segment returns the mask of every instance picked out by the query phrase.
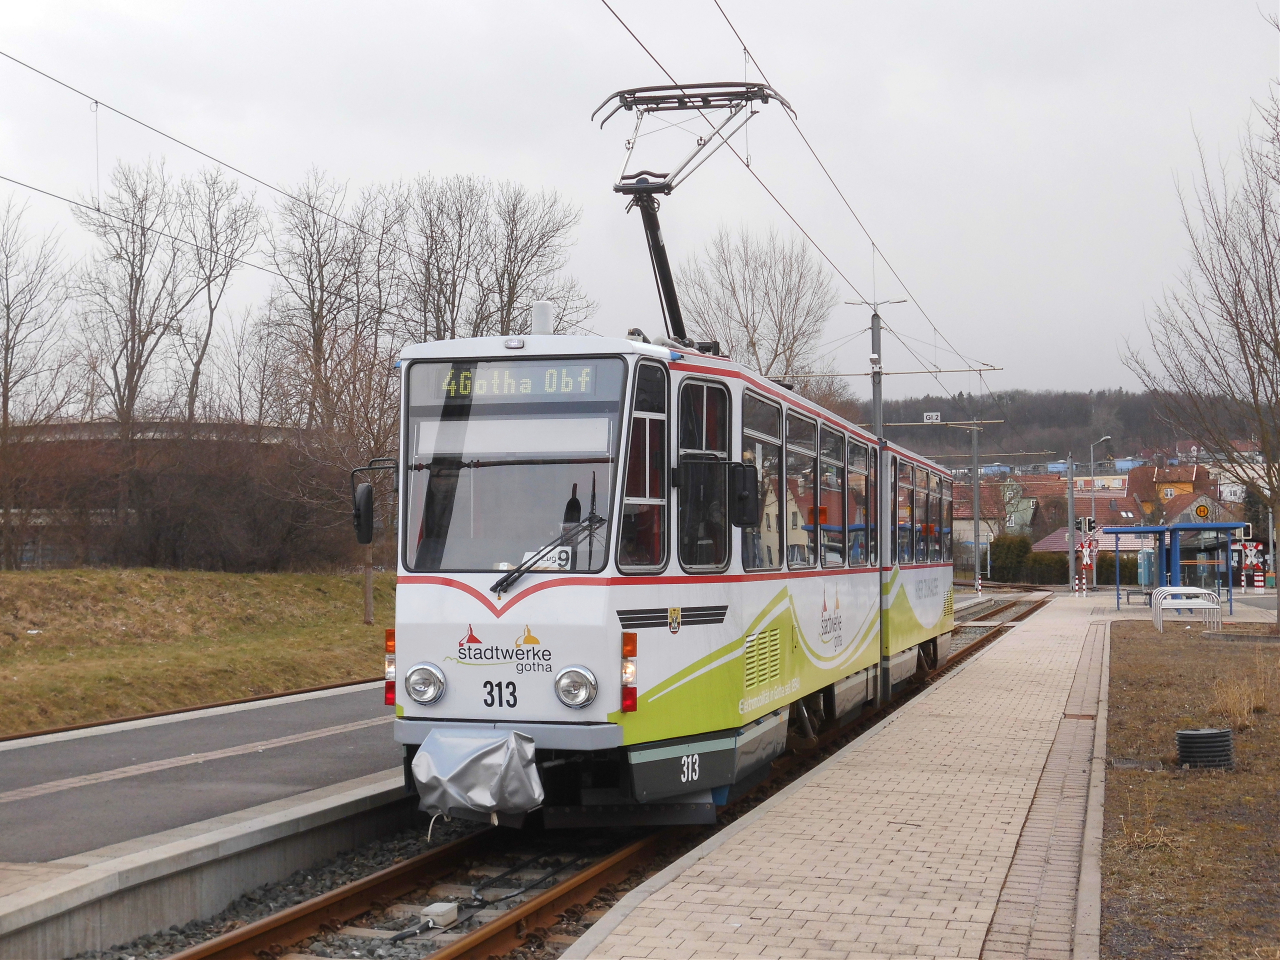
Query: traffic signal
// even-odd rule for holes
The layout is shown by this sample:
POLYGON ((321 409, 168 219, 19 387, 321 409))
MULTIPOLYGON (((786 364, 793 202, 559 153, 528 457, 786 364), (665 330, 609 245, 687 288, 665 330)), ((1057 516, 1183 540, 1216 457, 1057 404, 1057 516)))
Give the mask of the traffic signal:
POLYGON ((1096 519, 1092 517, 1082 517, 1076 519, 1075 524, 1077 531, 1084 535, 1092 535, 1096 530, 1096 519))

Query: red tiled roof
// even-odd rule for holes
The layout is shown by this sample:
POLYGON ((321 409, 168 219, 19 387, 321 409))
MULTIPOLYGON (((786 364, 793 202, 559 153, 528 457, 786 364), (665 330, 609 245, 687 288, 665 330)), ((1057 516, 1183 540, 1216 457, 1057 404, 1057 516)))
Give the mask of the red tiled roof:
POLYGON ((1145 515, 1137 499, 1131 494, 1112 495, 1110 492, 1099 490, 1095 500, 1092 494, 1077 494, 1075 498, 1076 516, 1081 517, 1094 516, 1098 526, 1128 526, 1139 525, 1145 522, 1145 515))
POLYGON ((1156 500, 1159 487, 1164 483, 1192 483, 1193 490, 1211 493, 1216 491, 1216 484, 1204 465, 1191 465, 1167 467, 1161 467, 1154 465, 1144 465, 1132 469, 1128 474, 1130 491, 1142 501, 1150 502, 1156 500))
MULTIPOLYGON (((981 506, 981 519, 987 519, 1003 521, 1005 517, 1005 509, 1000 482, 984 482, 980 484, 981 506)), ((972 485, 967 483, 956 483, 953 489, 954 507, 954 520, 973 520, 972 485)))
POLYGON ((1223 504, 1208 494, 1196 492, 1178 495, 1163 503, 1165 523, 1186 522, 1216 522, 1220 520, 1240 520, 1240 512, 1235 505, 1223 504), (1193 514, 1185 521, 1180 519, 1181 514, 1192 511, 1199 502, 1204 502, 1209 508, 1209 515, 1202 520, 1193 514))

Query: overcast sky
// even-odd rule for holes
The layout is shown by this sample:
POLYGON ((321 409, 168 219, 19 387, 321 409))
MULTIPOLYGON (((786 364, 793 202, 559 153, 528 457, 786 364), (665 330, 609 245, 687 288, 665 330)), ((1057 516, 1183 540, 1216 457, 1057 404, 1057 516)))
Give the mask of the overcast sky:
MULTIPOLYGON (((1194 174, 1197 135, 1213 163, 1229 158, 1257 100, 1280 70, 1277 38, 1254 1, 1038 4, 921 2, 772 4, 721 0, 765 73, 798 112, 801 125, 880 247, 940 330, 962 351, 1005 369, 986 378, 991 389, 1135 387, 1119 358, 1126 336, 1142 343, 1144 313, 1185 262, 1175 183, 1194 174)), ((271 183, 296 183, 312 164, 355 187, 423 174, 477 173, 557 190, 583 211, 571 268, 599 307, 592 326, 603 334, 662 327, 639 221, 610 190, 630 124, 618 117, 602 131, 588 120, 593 107, 617 88, 664 82, 660 72, 599 2, 125 3, 10 2, 5 2, 0 49, 271 183)), ((93 115, 83 99, 0 59, 0 173, 70 196, 92 195, 96 175, 93 115)), ((871 247, 779 110, 770 105, 750 124, 753 167, 864 295, 872 292, 871 247)), ((682 82, 743 78, 743 54, 711 0, 617 0, 614 9, 682 82)), ((676 261, 698 250, 719 225, 791 228, 780 210, 727 152, 720 153, 663 204, 664 235, 676 261)), ((163 158, 178 173, 205 161, 104 111, 98 115, 102 175, 116 159, 163 158)), ((957 366, 918 309, 887 306, 884 317, 943 367, 957 366)), ((82 243, 64 205, 33 199, 35 222, 62 225, 70 248, 82 243)), ((866 309, 840 306, 827 325, 829 342, 867 326, 866 309)), ((839 370, 866 370, 869 339, 863 335, 836 351, 839 370)), ((891 397, 939 391, 927 376, 889 379, 891 397)), ((886 337, 886 369, 914 369, 918 363, 886 337)), ((882 266, 875 271, 881 300, 904 294, 882 266)), ((978 389, 977 378, 963 373, 942 378, 950 391, 978 389)))

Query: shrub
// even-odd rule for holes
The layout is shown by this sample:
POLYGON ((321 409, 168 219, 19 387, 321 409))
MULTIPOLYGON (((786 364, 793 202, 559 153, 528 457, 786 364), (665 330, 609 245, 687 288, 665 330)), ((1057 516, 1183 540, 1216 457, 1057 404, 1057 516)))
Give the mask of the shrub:
MULTIPOLYGON (((1099 585, 1115 583, 1115 564, 1114 553, 1100 551, 1097 561, 1097 581, 1099 585)), ((1138 585, 1138 561, 1136 555, 1122 555, 1120 561, 1120 583, 1128 585, 1138 585)))
POLYGON ((1068 580, 1068 567, 1066 553, 1030 553, 1023 566, 1023 581, 1032 584, 1066 584, 1068 580))
POLYGON ((1025 562, 1031 551, 1030 537, 1003 535, 994 538, 990 543, 991 569, 991 580, 999 582, 1014 582, 1018 580, 1025 562))

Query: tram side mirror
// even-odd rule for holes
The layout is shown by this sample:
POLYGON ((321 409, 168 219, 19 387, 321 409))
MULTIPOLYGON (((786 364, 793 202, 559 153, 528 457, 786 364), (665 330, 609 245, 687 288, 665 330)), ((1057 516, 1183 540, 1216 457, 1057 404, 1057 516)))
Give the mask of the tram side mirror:
POLYGON ((373 488, 370 483, 360 483, 355 489, 353 501, 353 522, 356 532, 356 537, 359 544, 366 545, 371 543, 373 538, 374 513, 373 488))
POLYGON ((760 523, 759 485, 757 468, 755 464, 728 463, 729 483, 730 522, 735 526, 744 527, 752 527, 760 523))

